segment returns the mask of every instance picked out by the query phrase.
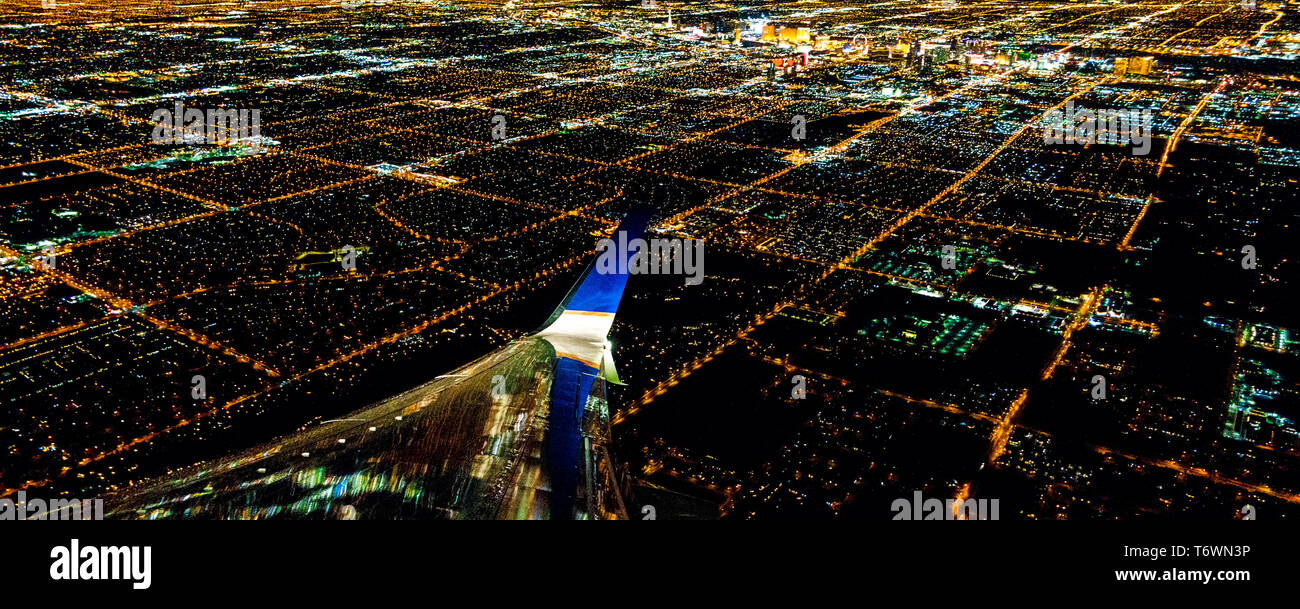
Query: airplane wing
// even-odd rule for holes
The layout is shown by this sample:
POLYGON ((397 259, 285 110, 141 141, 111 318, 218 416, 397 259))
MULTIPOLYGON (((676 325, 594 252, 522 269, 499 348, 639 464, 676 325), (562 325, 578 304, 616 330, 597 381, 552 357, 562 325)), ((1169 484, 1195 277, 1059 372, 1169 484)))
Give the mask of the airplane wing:
MULTIPOLYGON (((593 262, 542 330, 425 384, 338 419, 324 422, 247 452, 203 464, 108 498, 108 519, 553 519, 626 517, 603 442, 608 430, 608 410, 592 390, 610 376, 617 382, 606 339, 627 279, 626 264, 611 274, 593 262)), ((617 233, 633 239, 642 234, 648 214, 641 212, 629 217, 617 233)))

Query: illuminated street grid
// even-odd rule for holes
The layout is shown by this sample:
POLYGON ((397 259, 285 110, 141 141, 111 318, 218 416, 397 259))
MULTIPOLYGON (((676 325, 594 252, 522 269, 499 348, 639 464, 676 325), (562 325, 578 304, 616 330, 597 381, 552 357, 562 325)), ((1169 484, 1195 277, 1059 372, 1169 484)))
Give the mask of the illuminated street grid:
POLYGON ((1002 518, 1179 516, 1229 519, 1248 503, 1269 519, 1300 515, 1300 363, 1288 291, 1299 259, 1293 227, 1300 166, 1297 10, 1276 2, 915 2, 681 3, 209 2, 58 0, 56 9, 9 1, 0 10, 0 394, 1 488, 94 494, 248 446, 406 390, 536 329, 604 237, 633 205, 654 199, 659 232, 706 240, 705 282, 691 287, 675 276, 634 277, 612 337, 625 387, 611 389, 617 457, 630 479, 629 513, 650 502, 668 517, 888 517, 893 497, 1000 497, 1002 518), (1044 145, 1042 117, 1064 107, 1149 109, 1152 151, 1135 157, 1126 145, 1044 145), (154 145, 151 115, 180 101, 187 107, 259 109, 261 141, 224 147, 154 145), (345 247, 359 251, 355 271, 338 264, 345 247), (206 378, 206 399, 191 397, 192 375, 206 378), (1258 250, 1257 269, 1241 265, 1245 245, 1258 250), (792 399, 793 375, 806 382, 806 398, 792 399), (504 116, 505 140, 493 138, 494 115, 504 116), (1106 397, 1094 399, 1095 375, 1105 376, 1106 397))

